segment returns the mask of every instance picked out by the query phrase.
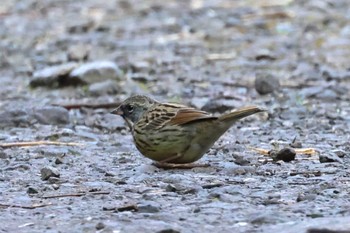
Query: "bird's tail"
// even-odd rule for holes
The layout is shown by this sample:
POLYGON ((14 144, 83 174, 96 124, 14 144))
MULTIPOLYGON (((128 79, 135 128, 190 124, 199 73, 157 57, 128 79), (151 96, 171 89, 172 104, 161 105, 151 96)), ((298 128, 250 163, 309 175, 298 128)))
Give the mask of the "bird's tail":
POLYGON ((233 111, 229 113, 223 115, 219 117, 219 120, 222 121, 234 122, 240 119, 251 115, 257 113, 267 111, 264 109, 260 108, 256 106, 247 106, 249 107, 244 107, 233 111))

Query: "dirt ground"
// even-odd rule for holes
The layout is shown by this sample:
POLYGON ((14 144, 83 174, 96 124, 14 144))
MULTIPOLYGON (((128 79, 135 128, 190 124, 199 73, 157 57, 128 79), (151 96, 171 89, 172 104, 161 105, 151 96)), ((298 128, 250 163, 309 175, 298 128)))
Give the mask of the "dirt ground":
POLYGON ((284 0, 277 1, 173 0, 166 1, 118 0, 101 1, 93 0, 76 1, 64 0, 1 0, 0 8, 0 232, 157 232, 161 233, 190 232, 314 232, 350 232, 350 180, 349 175, 350 145, 350 1, 284 0), (163 170, 152 166, 152 161, 142 156, 134 146, 130 132, 122 118, 108 113, 123 100, 133 94, 147 94, 159 100, 186 104, 217 114, 239 107, 253 104, 267 109, 268 113, 257 114, 237 122, 210 150, 198 163, 209 163, 210 167, 204 168, 163 170), (298 153, 293 161, 276 161, 252 148, 270 149, 294 148, 313 148, 314 154, 298 153), (58 144, 28 146, 8 143, 40 141, 62 143, 58 144))

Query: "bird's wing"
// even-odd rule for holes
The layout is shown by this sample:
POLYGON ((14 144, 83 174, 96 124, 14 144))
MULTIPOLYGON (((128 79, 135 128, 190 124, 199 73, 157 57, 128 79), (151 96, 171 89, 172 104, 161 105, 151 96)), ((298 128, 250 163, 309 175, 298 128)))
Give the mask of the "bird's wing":
POLYGON ((182 105, 174 104, 170 104, 161 104, 156 106, 145 113, 142 119, 138 124, 139 126, 143 125, 146 130, 151 130, 160 129, 166 126, 170 126, 181 125, 189 123, 200 120, 209 119, 218 119, 212 116, 206 112, 182 105))
POLYGON ((169 124, 174 125, 181 125, 189 123, 196 121, 208 119, 217 119, 217 117, 215 117, 206 112, 202 111, 192 108, 182 108, 178 110, 176 115, 169 121, 169 124))

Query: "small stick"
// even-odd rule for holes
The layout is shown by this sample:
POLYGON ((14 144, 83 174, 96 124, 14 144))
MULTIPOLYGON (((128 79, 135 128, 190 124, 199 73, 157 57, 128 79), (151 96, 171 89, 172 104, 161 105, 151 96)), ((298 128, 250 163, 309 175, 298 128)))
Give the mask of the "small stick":
POLYGON ((15 208, 30 209, 34 209, 48 206, 52 205, 51 203, 45 204, 35 204, 31 206, 25 206, 14 204, 1 204, 0 202, 0 208, 8 208, 12 207, 15 208))
MULTIPOLYGON (((316 153, 316 150, 313 148, 293 148, 297 154, 303 154, 312 155, 316 153)), ((271 151, 266 149, 260 148, 255 148, 252 147, 248 148, 259 153, 263 155, 269 155, 269 151, 271 151)))
POLYGON ((69 146, 78 146, 82 145, 79 143, 75 143, 69 142, 71 143, 65 142, 47 141, 34 141, 32 142, 20 142, 4 143, 0 143, 0 147, 4 148, 17 147, 37 146, 42 145, 52 145, 69 146))
POLYGON ((68 110, 74 109, 89 108, 93 109, 104 108, 115 108, 119 106, 121 104, 119 103, 106 103, 96 104, 80 103, 64 104, 54 103, 53 106, 59 106, 64 108, 68 110))
POLYGON ((111 193, 107 191, 100 191, 98 192, 88 192, 78 193, 62 194, 47 196, 43 196, 42 198, 46 199, 53 198, 70 197, 77 197, 84 196, 88 194, 97 195, 107 195, 111 193))

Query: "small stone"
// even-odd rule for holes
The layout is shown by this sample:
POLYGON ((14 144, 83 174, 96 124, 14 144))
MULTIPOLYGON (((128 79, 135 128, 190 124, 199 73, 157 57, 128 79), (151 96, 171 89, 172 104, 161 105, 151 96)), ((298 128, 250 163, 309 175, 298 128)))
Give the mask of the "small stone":
MULTIPOLYGON (((55 190, 58 190, 60 186, 58 185, 60 184, 52 184, 52 188, 55 190)), ((48 180, 51 181, 49 180, 53 178, 53 177, 48 180)))
POLYGON ((33 116, 32 111, 28 109, 13 109, 0 113, 0 127, 19 126, 27 126, 31 124, 34 119, 33 116))
POLYGON ((217 100, 212 100, 206 103, 202 108, 203 111, 212 112, 217 112, 222 113, 228 111, 232 111, 233 108, 234 110, 237 106, 235 101, 231 99, 215 99, 217 100))
POLYGON ((315 194, 299 194, 296 200, 297 202, 306 201, 314 201, 317 197, 317 195, 315 194))
POLYGON ((7 155, 7 152, 6 154, 2 148, 0 148, 0 159, 6 159, 10 157, 7 155))
POLYGON ((55 164, 59 165, 57 164, 63 164, 64 162, 62 157, 57 157, 55 160, 55 164))
POLYGON ((342 163, 342 161, 336 154, 331 152, 332 153, 326 154, 321 154, 319 155, 319 159, 320 163, 326 163, 337 162, 342 163))
POLYGON ((92 62, 84 64, 79 67, 75 68, 70 74, 71 77, 79 79, 82 83, 90 84, 107 80, 112 79, 116 80, 120 80, 122 75, 122 71, 119 68, 114 62, 110 61, 94 61, 96 62, 92 62))
POLYGON ((292 143, 289 144, 290 147, 295 148, 302 148, 302 143, 299 141, 295 139, 297 138, 295 138, 292 143))
POLYGON ((333 150, 332 153, 333 153, 339 157, 340 158, 346 157, 344 156, 347 155, 347 152, 343 151, 345 150, 340 150, 336 149, 338 150, 333 150))
POLYGON ((151 201, 146 201, 137 205, 138 212, 143 213, 156 213, 160 211, 160 205, 158 203, 151 201))
POLYGON ((134 81, 136 81, 142 83, 148 83, 155 80, 153 77, 145 73, 135 73, 131 75, 130 74, 130 78, 134 81))
POLYGON ((34 109, 34 115, 35 119, 37 119, 39 123, 43 124, 54 125, 68 124, 69 122, 69 112, 65 108, 57 106, 47 106, 40 108, 34 109))
POLYGON ((100 222, 98 223, 97 223, 95 227, 97 231, 98 230, 101 230, 105 228, 106 226, 104 223, 100 222))
POLYGON ((130 65, 131 68, 134 73, 144 72, 148 72, 150 69, 150 63, 146 61, 134 61, 136 62, 132 62, 130 65))
POLYGON ((75 45, 72 45, 68 50, 68 56, 69 60, 74 61, 82 61, 87 59, 88 58, 89 50, 87 46, 83 44, 79 44, 75 45))
POLYGON ((296 153, 294 149, 290 148, 284 148, 278 151, 273 150, 269 151, 269 155, 271 156, 274 161, 278 161, 281 160, 285 162, 289 162, 295 159, 296 153))
POLYGON ((280 88, 280 84, 278 79, 274 76, 271 74, 267 74, 265 73, 259 74, 260 73, 256 74, 255 83, 255 88, 258 93, 262 95, 268 94, 278 90, 280 88))
POLYGON ((202 109, 209 101, 209 98, 205 97, 194 97, 192 98, 191 99, 191 106, 192 106, 198 109, 202 109))
POLYGON ((174 185, 170 184, 168 184, 165 189, 166 192, 176 192, 177 190, 177 189, 174 185))
POLYGON ((89 92, 92 93, 90 94, 95 96, 110 95, 117 94, 120 87, 117 81, 113 80, 104 80, 106 81, 91 84, 89 87, 89 92))
POLYGON ((27 189, 27 194, 35 194, 39 193, 39 192, 36 188, 30 187, 27 189))
POLYGON ((30 82, 30 86, 33 87, 37 87, 41 86, 52 87, 60 86, 66 84, 66 80, 69 79, 69 73, 79 64, 75 63, 67 63, 65 64, 64 64, 48 67, 41 70, 35 71, 32 78, 30 82))
POLYGON ((58 169, 57 169, 53 167, 44 167, 46 168, 42 168, 40 172, 41 172, 41 179, 43 180, 47 180, 52 177, 60 178, 58 177, 60 177, 60 173, 59 173, 58 169))
POLYGON ((250 164, 250 159, 246 158, 247 157, 239 154, 234 153, 233 155, 232 155, 234 159, 234 163, 238 165, 245 166, 250 164))
POLYGON ((323 228, 312 228, 308 229, 306 233, 350 233, 350 231, 348 230, 334 230, 323 228))
POLYGON ((70 23, 70 25, 68 25, 67 30, 69 33, 76 34, 84 33, 91 29, 92 28, 94 24, 92 20, 88 19, 83 19, 79 18, 81 19, 77 19, 69 21, 70 23))
POLYGON ((49 183, 52 184, 58 184, 60 181, 61 180, 57 177, 50 177, 48 180, 49 183))
POLYGON ((164 229, 156 232, 159 233, 179 233, 181 232, 174 229, 168 228, 170 229, 164 229))

